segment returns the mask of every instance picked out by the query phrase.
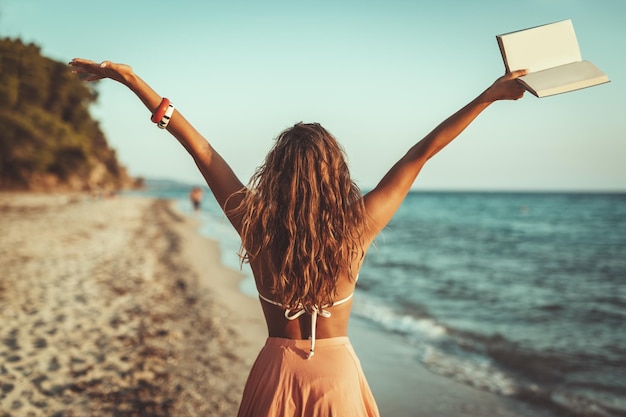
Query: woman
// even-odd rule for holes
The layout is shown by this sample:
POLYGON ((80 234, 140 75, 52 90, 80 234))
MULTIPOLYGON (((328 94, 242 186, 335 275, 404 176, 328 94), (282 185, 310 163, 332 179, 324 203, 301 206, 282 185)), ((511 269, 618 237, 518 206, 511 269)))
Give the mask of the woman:
POLYGON ((405 197, 424 164, 455 138, 493 101, 521 98, 525 90, 514 80, 526 71, 505 74, 467 105, 443 122, 414 146, 393 166, 372 191, 362 195, 351 180, 342 150, 334 138, 320 125, 299 123, 281 133, 262 166, 257 170, 247 187, 242 184, 225 161, 189 122, 126 65, 106 61, 100 64, 85 59, 75 59, 69 64, 78 73, 87 74, 86 81, 110 78, 130 88, 153 114, 152 121, 169 131, 190 153, 229 220, 242 238, 241 258, 251 265, 268 329, 269 336, 249 375, 238 416, 378 416, 377 407, 347 336, 353 294, 365 253, 376 236, 388 223, 405 197))

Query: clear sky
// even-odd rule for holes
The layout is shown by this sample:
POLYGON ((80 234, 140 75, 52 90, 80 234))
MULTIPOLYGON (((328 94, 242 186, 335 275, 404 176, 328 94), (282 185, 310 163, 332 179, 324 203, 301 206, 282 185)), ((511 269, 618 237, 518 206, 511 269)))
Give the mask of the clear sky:
MULTIPOLYGON (((496 103, 486 110, 461 137, 427 164, 414 185, 415 189, 492 190, 563 190, 626 191, 626 53, 626 0, 446 0, 314 1, 110 0, 103 2, 32 0, 0 0, 0 35, 38 44, 47 57, 67 62, 75 57, 128 63, 162 95, 168 97, 231 164, 244 183, 262 160, 279 132, 298 121, 319 122, 338 138, 346 150, 354 179, 363 189, 373 186, 405 151, 439 123, 482 91, 505 70, 494 35, 564 19, 572 18, 584 60, 592 60, 613 82, 571 93, 539 99, 528 93, 521 101, 496 103)), ((113 82, 99 83, 100 98, 92 110, 123 164, 136 176, 168 178, 194 183, 202 182, 191 159, 173 138, 149 122, 150 114, 128 90, 113 82)))

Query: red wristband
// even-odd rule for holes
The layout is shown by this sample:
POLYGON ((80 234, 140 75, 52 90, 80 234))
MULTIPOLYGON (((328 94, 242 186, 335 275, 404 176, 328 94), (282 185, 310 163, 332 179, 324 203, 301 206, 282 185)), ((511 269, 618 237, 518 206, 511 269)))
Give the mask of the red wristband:
POLYGON ((161 121, 165 113, 169 106, 170 102, 170 100, 164 97, 161 102, 160 104, 154 113, 151 117, 151 121, 154 123, 157 123, 161 121))

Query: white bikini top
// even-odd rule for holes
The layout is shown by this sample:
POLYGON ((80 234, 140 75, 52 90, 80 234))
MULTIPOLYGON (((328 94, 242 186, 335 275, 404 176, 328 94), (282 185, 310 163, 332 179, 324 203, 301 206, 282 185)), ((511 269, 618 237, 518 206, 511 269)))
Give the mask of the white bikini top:
MULTIPOLYGON (((310 359, 314 354, 316 335, 316 324, 318 315, 325 318, 331 317, 331 313, 324 308, 326 308, 339 305, 346 302, 352 298, 354 293, 353 293, 345 298, 334 302, 331 304, 322 306, 321 308, 317 306, 313 306, 309 308, 309 314, 311 314, 311 346, 309 354, 307 355, 307 359, 310 359)), ((259 298, 271 304, 285 309, 285 317, 289 320, 294 320, 308 312, 304 305, 300 304, 292 309, 278 302, 269 299, 260 294, 259 293, 259 298)))

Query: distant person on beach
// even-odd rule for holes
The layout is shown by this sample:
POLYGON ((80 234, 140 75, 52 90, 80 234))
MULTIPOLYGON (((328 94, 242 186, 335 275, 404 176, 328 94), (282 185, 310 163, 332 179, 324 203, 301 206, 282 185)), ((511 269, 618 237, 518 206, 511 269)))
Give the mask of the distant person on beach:
POLYGON ((203 196, 203 192, 201 188, 199 187, 193 187, 190 192, 189 195, 190 200, 192 204, 194 210, 196 211, 200 210, 203 196))
POLYGON ((502 76, 475 98, 418 142, 388 171, 374 189, 363 195, 351 179, 342 148, 331 134, 317 123, 298 123, 280 133, 264 162, 253 175, 247 187, 240 181, 225 161, 206 140, 174 107, 167 98, 160 96, 128 66, 107 61, 101 63, 75 58, 69 65, 89 81, 109 78, 118 81, 135 93, 152 114, 152 121, 172 134, 191 155, 225 214, 242 239, 241 257, 251 265, 268 330, 268 338, 250 372, 238 413, 238 417, 301 416, 379 416, 378 408, 347 335, 353 295, 365 254, 377 235, 388 223, 404 199, 425 163, 453 140, 489 105, 498 100, 516 100, 523 96, 524 90, 515 80, 526 71, 516 71, 502 76))

